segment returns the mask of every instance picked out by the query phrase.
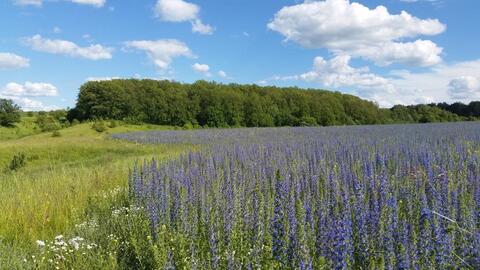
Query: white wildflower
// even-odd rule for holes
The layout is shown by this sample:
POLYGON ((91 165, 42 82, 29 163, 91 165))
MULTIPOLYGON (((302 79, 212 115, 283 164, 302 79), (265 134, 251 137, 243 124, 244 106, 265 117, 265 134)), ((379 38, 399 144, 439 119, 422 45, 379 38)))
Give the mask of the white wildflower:
POLYGON ((45 242, 40 240, 37 240, 36 243, 38 246, 39 247, 44 247, 45 246, 45 242))

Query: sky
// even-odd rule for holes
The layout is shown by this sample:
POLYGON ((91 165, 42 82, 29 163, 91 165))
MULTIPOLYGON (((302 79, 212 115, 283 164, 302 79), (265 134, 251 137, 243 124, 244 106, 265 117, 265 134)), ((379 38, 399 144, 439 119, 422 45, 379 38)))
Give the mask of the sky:
POLYGON ((469 102, 480 98, 480 1, 470 0, 316 0, 42 0, 0 0, 0 98, 11 98, 25 110, 47 110, 74 107, 80 86, 87 81, 120 78, 133 78, 166 79, 189 83, 199 80, 264 85, 289 86, 333 90, 351 94, 376 102, 382 107, 435 102, 469 102))

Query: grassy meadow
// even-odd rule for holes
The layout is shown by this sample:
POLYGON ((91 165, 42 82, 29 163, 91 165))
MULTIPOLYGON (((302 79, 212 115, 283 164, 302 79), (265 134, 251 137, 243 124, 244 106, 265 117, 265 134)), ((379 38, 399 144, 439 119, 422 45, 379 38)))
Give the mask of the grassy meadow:
POLYGON ((0 258, 5 257, 11 248, 29 248, 34 245, 36 240, 50 238, 68 231, 75 224, 82 223, 88 202, 95 195, 126 186, 129 170, 136 161, 153 158, 166 159, 179 155, 185 148, 180 146, 143 145, 110 139, 109 134, 136 131, 166 129, 170 127, 147 125, 122 125, 101 133, 92 129, 90 123, 80 124, 60 130, 60 137, 53 137, 51 132, 38 134, 34 127, 34 118, 25 117, 15 128, 0 128, 0 243, 9 250, 0 250, 0 258), (14 155, 25 155, 25 165, 14 172, 7 169, 14 155))

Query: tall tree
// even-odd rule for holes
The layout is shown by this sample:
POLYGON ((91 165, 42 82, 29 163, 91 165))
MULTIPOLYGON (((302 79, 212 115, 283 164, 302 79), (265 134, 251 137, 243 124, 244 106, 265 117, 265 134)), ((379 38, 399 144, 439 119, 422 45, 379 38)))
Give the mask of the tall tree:
POLYGON ((21 111, 19 106, 15 104, 12 100, 6 99, 0 99, 0 126, 7 126, 5 127, 11 126, 20 121, 20 113, 21 111))

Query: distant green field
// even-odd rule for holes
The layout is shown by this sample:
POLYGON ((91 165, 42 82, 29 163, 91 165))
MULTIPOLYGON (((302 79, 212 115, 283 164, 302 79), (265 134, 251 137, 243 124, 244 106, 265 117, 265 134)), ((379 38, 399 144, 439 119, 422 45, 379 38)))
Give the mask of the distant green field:
MULTIPOLYGON (((34 244, 37 239, 45 239, 67 231, 73 225, 81 221, 89 198, 99 193, 126 185, 128 172, 136 160, 155 158, 166 159, 174 157, 186 149, 181 146, 141 145, 110 139, 108 134, 122 132, 148 130, 169 129, 169 127, 146 125, 124 125, 111 129, 104 133, 94 131, 89 123, 81 124, 60 131, 61 137, 52 137, 52 133, 40 133, 34 126, 34 117, 23 117, 22 121, 16 128, 0 128, 0 241, 17 246, 29 246, 34 244), (5 169, 10 163, 14 155, 24 153, 26 160, 26 165, 18 170, 12 172, 5 169)), ((3 253, 0 248, 0 258, 3 253)))

